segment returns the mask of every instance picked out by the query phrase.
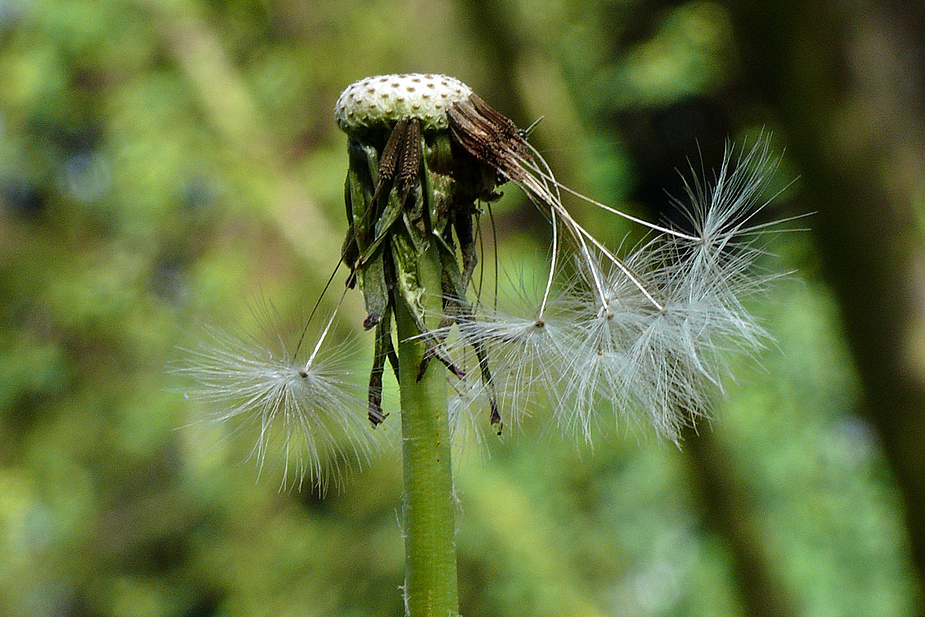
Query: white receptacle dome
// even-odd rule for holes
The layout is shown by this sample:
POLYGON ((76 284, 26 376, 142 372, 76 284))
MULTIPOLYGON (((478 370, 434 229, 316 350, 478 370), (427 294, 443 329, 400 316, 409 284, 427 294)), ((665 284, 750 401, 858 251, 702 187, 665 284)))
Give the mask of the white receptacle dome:
POLYGON ((472 93, 471 89, 459 80, 445 75, 427 74, 396 74, 369 77, 353 83, 342 92, 335 106, 335 118, 339 128, 348 133, 389 126, 404 116, 419 118, 423 130, 444 130, 448 128, 447 110, 455 103, 467 100, 472 93))

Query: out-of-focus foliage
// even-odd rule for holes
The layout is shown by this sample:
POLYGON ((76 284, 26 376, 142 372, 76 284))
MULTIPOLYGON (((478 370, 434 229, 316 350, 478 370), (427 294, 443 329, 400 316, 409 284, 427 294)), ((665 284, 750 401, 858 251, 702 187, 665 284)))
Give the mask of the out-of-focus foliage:
MULTIPOLYGON (((386 454, 327 495, 278 491, 279 471, 269 464, 260 477, 246 460, 254 439, 205 424, 168 370, 201 335, 200 322, 260 331, 252 300, 268 301, 294 337, 336 263, 343 230, 344 139, 332 123, 333 102, 344 85, 368 74, 409 71, 452 73, 523 125, 543 114, 535 140, 563 179, 587 193, 643 211, 668 202, 648 184, 656 177, 672 188, 673 168, 699 155, 691 138, 700 138, 705 160, 727 136, 738 137, 774 121, 745 104, 715 105, 733 90, 736 68, 726 11, 714 2, 684 2, 641 16, 638 2, 397 2, 0 0, 0 458, 0 614, 14 616, 400 615, 403 562, 399 521, 400 461, 386 454)), ((461 609, 463 615, 743 615, 731 541, 706 522, 704 500, 689 455, 631 429, 588 446, 564 444, 539 417, 525 433, 488 443, 489 459, 474 445, 459 460, 461 609)), ((708 427, 741 482, 742 523, 770 574, 780 580, 799 615, 910 616, 917 600, 898 496, 872 430, 857 414, 858 390, 841 336, 837 312, 818 277, 815 251, 803 233, 779 236, 772 268, 798 269, 805 281, 787 280, 759 308, 779 340, 760 357, 741 362, 741 379, 708 427)), ((544 268, 543 227, 523 197, 511 189, 495 210, 501 265, 532 272, 544 268)), ((579 205, 575 216, 615 242, 626 234, 579 205)), ((341 336, 356 335, 362 314, 357 293, 345 308, 341 336)))

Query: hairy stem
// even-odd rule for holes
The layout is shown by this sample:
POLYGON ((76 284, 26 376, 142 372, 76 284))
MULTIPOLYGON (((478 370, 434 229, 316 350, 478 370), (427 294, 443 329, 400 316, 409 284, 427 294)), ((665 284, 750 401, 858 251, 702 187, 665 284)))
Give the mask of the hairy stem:
MULTIPOLYGON (((458 615, 458 596, 455 542, 455 502, 452 492, 452 484, 446 378, 441 363, 432 362, 420 380, 415 380, 425 352, 425 343, 417 335, 415 322, 403 301, 399 300, 396 307, 399 353, 403 451, 406 572, 405 588, 406 614, 410 617, 445 617, 458 615)), ((440 290, 440 265, 436 249, 432 248, 419 258, 418 265, 421 286, 427 290, 440 290)), ((425 306, 429 313, 438 315, 442 309, 439 293, 432 293, 423 300, 435 306, 425 306)))

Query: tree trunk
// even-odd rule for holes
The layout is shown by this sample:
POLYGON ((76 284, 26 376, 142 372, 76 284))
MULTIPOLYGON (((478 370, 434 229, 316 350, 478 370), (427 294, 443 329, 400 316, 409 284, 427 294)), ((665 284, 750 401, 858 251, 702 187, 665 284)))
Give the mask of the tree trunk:
POLYGON ((920 578, 925 570, 925 302, 921 238, 915 224, 913 199, 925 176, 922 101, 922 74, 907 69, 923 66, 921 2, 870 3, 794 2, 727 2, 734 21, 741 57, 755 94, 778 115, 786 129, 789 151, 799 164, 806 210, 818 212, 810 221, 822 253, 826 275, 840 303, 847 337, 865 390, 866 413, 881 435, 883 449, 903 495, 913 559, 920 578))

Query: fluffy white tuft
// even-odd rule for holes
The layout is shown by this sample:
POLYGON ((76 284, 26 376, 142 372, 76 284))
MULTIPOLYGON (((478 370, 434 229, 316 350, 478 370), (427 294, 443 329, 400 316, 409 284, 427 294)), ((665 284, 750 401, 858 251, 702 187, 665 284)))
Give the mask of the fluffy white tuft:
MULTIPOLYGON (((660 437, 678 441, 681 428, 707 413, 715 395, 723 393, 723 382, 730 377, 729 353, 753 354, 764 345, 768 335, 744 304, 747 298, 763 291, 773 277, 761 271, 755 263, 763 253, 761 238, 776 224, 754 223, 766 202, 761 201, 777 162, 769 158, 766 138, 752 148, 736 155, 728 148, 723 165, 709 184, 694 176, 687 184, 689 207, 677 200, 693 232, 645 223, 653 232, 648 240, 622 256, 610 251, 573 220, 551 191, 532 195, 539 204, 546 203, 576 246, 577 275, 562 293, 549 281, 542 302, 515 314, 483 309, 476 319, 460 324, 460 338, 450 347, 455 355, 467 346, 480 345, 487 353, 495 393, 503 419, 517 418, 539 403, 553 409, 560 428, 590 439, 603 411, 610 411, 619 423, 630 419, 652 426, 660 437)), ((468 396, 469 405, 485 398, 468 396)), ((547 184, 559 185, 546 175, 547 184)))
POLYGON ((686 212, 694 234, 666 229, 616 263, 608 256, 585 260, 586 285, 575 294, 583 308, 579 317, 581 335, 572 355, 567 395, 574 403, 577 415, 587 415, 589 409, 607 400, 621 418, 630 410, 638 411, 663 436, 676 441, 681 427, 707 412, 713 393, 723 393, 723 380, 729 377, 728 352, 753 353, 762 346, 768 335, 743 303, 746 298, 764 290, 770 278, 757 268, 755 261, 763 252, 758 240, 768 227, 751 223, 763 207, 761 200, 775 163, 768 158, 767 141, 762 141, 733 162, 730 150, 713 183, 705 184, 695 177, 687 187, 692 206, 686 212))
POLYGON ((269 460, 282 467, 281 488, 300 488, 306 481, 322 494, 332 484, 339 486, 349 468, 369 461, 374 444, 372 432, 367 424, 363 401, 356 394, 346 367, 345 349, 338 349, 315 355, 310 362, 301 361, 280 342, 275 350, 251 336, 239 336, 209 327, 210 340, 197 348, 188 350, 187 362, 176 371, 196 383, 189 393, 192 398, 207 404, 207 421, 230 425, 232 433, 256 430, 256 444, 250 454, 261 473, 269 460))

